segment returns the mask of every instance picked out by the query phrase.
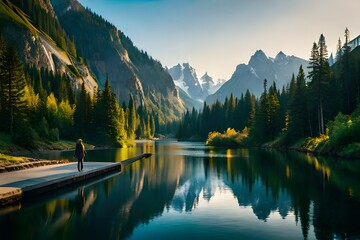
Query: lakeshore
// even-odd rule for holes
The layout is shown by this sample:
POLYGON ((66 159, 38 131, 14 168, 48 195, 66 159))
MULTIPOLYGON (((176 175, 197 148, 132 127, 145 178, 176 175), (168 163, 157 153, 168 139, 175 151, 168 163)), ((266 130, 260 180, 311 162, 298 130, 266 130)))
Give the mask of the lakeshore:
POLYGON ((76 163, 55 164, 47 166, 43 166, 35 168, 27 169, 9 173, 2 173, 0 181, 0 207, 15 203, 25 198, 29 198, 34 196, 73 184, 111 173, 120 172, 123 167, 134 162, 151 156, 151 153, 145 153, 116 163, 104 162, 92 162, 86 163, 84 170, 80 172, 77 172, 76 163))

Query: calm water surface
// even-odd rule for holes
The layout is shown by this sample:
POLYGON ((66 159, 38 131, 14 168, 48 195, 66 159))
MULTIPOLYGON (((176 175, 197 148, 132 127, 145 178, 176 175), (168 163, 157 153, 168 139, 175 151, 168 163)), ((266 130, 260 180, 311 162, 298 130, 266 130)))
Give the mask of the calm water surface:
MULTIPOLYGON (((59 191, 19 205, 0 210, 0 221, 1 239, 48 239, 230 239, 360 239, 360 162, 318 158, 311 155, 254 149, 236 149, 232 150, 209 148, 200 143, 159 142, 139 142, 136 148, 88 151, 87 161, 98 161, 115 162, 145 152, 153 152, 153 157, 130 164, 119 173, 59 191)), ((53 152, 40 154, 36 156, 53 159, 67 158, 72 160, 72 152, 53 152)))

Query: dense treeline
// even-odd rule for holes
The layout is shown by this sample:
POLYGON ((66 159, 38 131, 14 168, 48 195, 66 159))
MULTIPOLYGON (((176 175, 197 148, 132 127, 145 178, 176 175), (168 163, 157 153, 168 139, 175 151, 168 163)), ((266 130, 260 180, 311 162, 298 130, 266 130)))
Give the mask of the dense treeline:
POLYGON ((93 97, 85 90, 84 82, 79 91, 73 89, 71 81, 66 75, 42 69, 24 66, 21 62, 15 47, 9 47, 0 35, 0 116, 1 120, 0 131, 10 135, 13 141, 23 146, 31 148, 36 146, 38 140, 47 141, 57 141, 61 138, 71 140, 81 137, 98 144, 121 146, 126 145, 128 139, 143 138, 153 138, 155 134, 155 120, 154 115, 141 105, 137 108, 132 96, 129 102, 124 104, 120 107, 114 93, 111 90, 109 81, 106 79, 105 88, 97 93, 93 97))
MULTIPOLYGON (((268 88, 268 81, 264 79, 264 90, 260 97, 256 99, 249 91, 239 99, 232 97, 226 98, 224 103, 217 102, 210 107, 205 103, 203 109, 199 112, 194 109, 183 116, 177 135, 178 139, 192 139, 205 140, 209 132, 225 132, 229 127, 241 132, 245 127, 249 130, 249 137, 247 141, 252 144, 261 144, 277 140, 277 144, 288 145, 306 137, 313 137, 325 135, 329 135, 329 131, 340 128, 333 128, 338 125, 337 120, 344 124, 344 118, 349 120, 358 114, 348 115, 356 111, 360 98, 360 51, 358 47, 352 51, 349 45, 349 30, 345 29, 345 43, 337 51, 336 63, 330 67, 328 60, 328 53, 325 38, 321 33, 320 40, 312 45, 308 76, 305 75, 302 65, 297 74, 293 76, 289 84, 280 90, 274 82, 268 88)), ((347 142, 356 141, 356 135, 352 133, 347 142)), ((358 122, 352 121, 352 125, 358 122)))
POLYGON ((110 77, 112 88, 117 94, 118 102, 129 101, 129 92, 133 94, 133 98, 137 103, 141 102, 147 107, 149 111, 156 113, 155 120, 155 124, 158 130, 164 134, 166 133, 167 125, 170 126, 175 119, 178 119, 183 111, 182 105, 179 103, 175 86, 170 76, 159 61, 154 59, 145 51, 141 50, 133 44, 130 38, 112 24, 99 15, 87 8, 86 11, 67 11, 65 14, 62 9, 67 9, 68 5, 67 1, 55 1, 53 5, 62 26, 70 37, 71 36, 75 43, 78 55, 87 64, 98 79, 99 85, 103 86, 107 75, 110 77))
POLYGON ((233 128, 239 130, 241 130, 252 124, 255 118, 256 99, 254 95, 251 95, 248 90, 245 95, 242 95, 240 99, 234 98, 232 94, 230 98, 226 98, 223 104, 219 101, 210 106, 204 103, 201 113, 193 108, 191 112, 189 110, 185 113, 178 129, 177 138, 182 139, 188 139, 192 138, 195 140, 205 140, 208 135, 208 133, 213 131, 222 132, 229 128, 233 128))

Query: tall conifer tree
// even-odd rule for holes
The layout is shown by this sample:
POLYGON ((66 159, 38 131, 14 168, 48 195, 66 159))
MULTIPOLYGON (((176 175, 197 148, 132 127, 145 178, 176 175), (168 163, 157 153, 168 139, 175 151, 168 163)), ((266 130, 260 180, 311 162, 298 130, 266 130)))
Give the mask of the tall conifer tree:
MULTIPOLYGON (((6 121, 5 118, 6 114, 5 113, 5 107, 6 103, 5 94, 5 90, 6 86, 5 81, 5 68, 4 68, 6 53, 6 43, 1 34, 0 37, 0 119, 2 123, 6 121)), ((4 124, 1 124, 0 128, 1 130, 4 126, 4 124)))
POLYGON ((8 127, 11 136, 14 140, 14 121, 17 116, 20 120, 23 113, 22 109, 25 105, 25 101, 23 97, 26 84, 23 66, 18 56, 17 50, 13 46, 6 51, 5 56, 3 60, 2 68, 0 72, 1 86, 3 97, 2 95, 3 106, 6 117, 4 122, 8 127))
POLYGON ((128 108, 128 121, 127 119, 128 124, 127 135, 129 139, 135 139, 135 133, 137 126, 137 119, 136 106, 132 96, 131 94, 129 101, 128 108))
POLYGON ((308 111, 307 107, 306 90, 305 75, 302 66, 300 66, 298 74, 296 78, 296 85, 294 88, 294 92, 290 100, 289 107, 289 125, 287 133, 287 137, 291 140, 295 140, 301 137, 305 137, 309 134, 308 127, 308 111))
POLYGON ((322 33, 319 39, 318 44, 314 43, 312 48, 310 61, 309 66, 310 70, 309 75, 310 80, 311 78, 310 86, 311 94, 313 97, 313 105, 316 106, 316 114, 314 114, 317 118, 317 125, 319 134, 325 134, 324 106, 326 94, 330 78, 330 69, 328 61, 328 53, 325 38, 322 33))
POLYGON ((273 82, 273 85, 269 88, 269 92, 268 96, 266 100, 266 106, 267 122, 268 130, 270 134, 269 139, 274 139, 276 135, 277 135, 281 128, 279 124, 280 120, 279 115, 280 105, 277 93, 277 90, 275 82, 273 82))
POLYGON ((99 96, 97 101, 95 110, 94 123, 97 128, 98 135, 105 141, 109 144, 117 146, 122 146, 126 138, 126 133, 124 129, 125 119, 125 115, 123 111, 119 106, 115 94, 111 90, 109 81, 110 80, 106 79, 105 85, 103 90, 99 96))
POLYGON ((350 58, 351 46, 349 45, 350 37, 350 33, 347 27, 344 34, 345 40, 345 41, 344 45, 342 49, 343 53, 342 62, 342 71, 341 76, 343 84, 343 93, 342 93, 344 97, 343 104, 344 105, 343 109, 343 113, 348 114, 349 114, 354 110, 355 106, 353 106, 352 101, 353 103, 353 98, 355 98, 354 94, 352 94, 353 89, 356 87, 352 85, 351 66, 350 58))

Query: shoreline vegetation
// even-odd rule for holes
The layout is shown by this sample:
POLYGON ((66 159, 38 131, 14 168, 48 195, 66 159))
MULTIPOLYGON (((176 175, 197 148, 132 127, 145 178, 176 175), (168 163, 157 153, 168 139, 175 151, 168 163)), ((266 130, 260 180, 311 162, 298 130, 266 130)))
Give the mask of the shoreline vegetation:
POLYGON ((320 35, 318 43, 314 42, 312 48, 308 66, 300 66, 297 75, 293 74, 288 84, 278 88, 274 80, 269 87, 266 77, 263 82, 263 93, 257 97, 248 90, 239 94, 229 94, 222 103, 218 100, 209 105, 205 102, 201 110, 196 109, 188 110, 183 116, 178 129, 177 138, 184 140, 197 138, 206 141, 208 145, 227 147, 255 147, 272 148, 282 150, 294 150, 344 158, 360 159, 360 67, 360 47, 353 48, 349 43, 349 30, 345 28, 345 41, 344 45, 339 41, 335 62, 330 66, 325 38, 323 34, 320 35))
MULTIPOLYGON (((324 155, 347 159, 360 159, 360 143, 352 143, 345 144, 343 140, 347 138, 351 139, 351 136, 347 136, 343 133, 336 133, 341 135, 342 147, 338 145, 334 146, 332 142, 336 141, 328 135, 322 135, 318 137, 310 137, 302 139, 290 146, 285 145, 285 139, 282 135, 272 141, 261 144, 252 144, 249 138, 249 129, 246 128, 241 131, 237 131, 232 128, 229 128, 222 133, 214 131, 209 133, 205 144, 209 146, 230 148, 247 147, 251 147, 268 148, 283 151, 296 151, 300 152, 324 155)), ((27 153, 33 152, 52 151, 59 151, 74 150, 75 142, 64 140, 60 140, 56 142, 37 142, 37 148, 29 150, 3 140, 7 138, 2 135, 0 139, 0 173, 25 169, 53 164, 63 164, 71 162, 63 159, 58 160, 42 159, 26 157, 27 153)), ((348 119, 343 125, 348 127, 342 128, 337 124, 337 130, 342 129, 341 131, 347 130, 348 134, 350 133, 354 134, 354 131, 348 130, 350 126, 349 119, 339 115, 336 121, 348 119)), ((107 148, 111 146, 96 146, 85 142, 85 146, 87 150, 94 149, 107 148)), ((128 147, 134 147, 136 143, 135 141, 128 145, 128 147)), ((332 125, 336 125, 333 121, 332 125)), ((329 135, 329 128, 327 131, 329 135)))
POLYGON ((291 145, 286 145, 284 136, 282 135, 272 141, 257 145, 251 143, 251 139, 249 139, 249 131, 246 127, 243 131, 237 131, 229 127, 224 133, 214 132, 210 132, 206 141, 206 145, 210 146, 230 148, 247 147, 269 148, 278 150, 293 151, 324 155, 341 158, 360 160, 360 143, 356 142, 347 142, 346 139, 352 139, 352 135, 357 134, 352 130, 347 122, 347 127, 342 128, 338 126, 337 132, 333 133, 333 135, 329 135, 329 129, 327 129, 327 135, 321 135, 318 137, 310 137, 301 139, 291 145), (348 133, 344 133, 345 130, 348 133))

